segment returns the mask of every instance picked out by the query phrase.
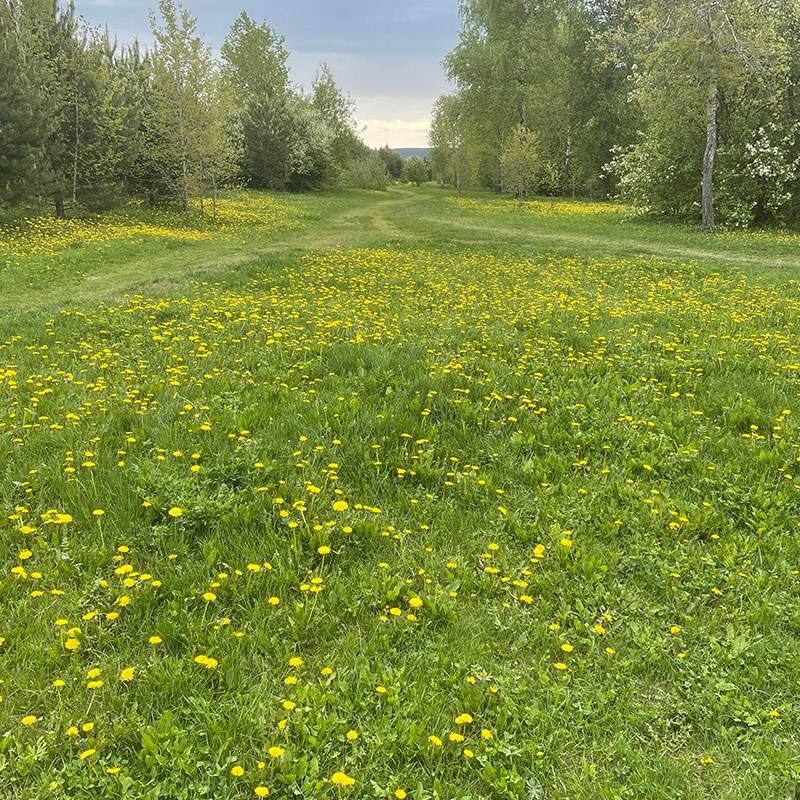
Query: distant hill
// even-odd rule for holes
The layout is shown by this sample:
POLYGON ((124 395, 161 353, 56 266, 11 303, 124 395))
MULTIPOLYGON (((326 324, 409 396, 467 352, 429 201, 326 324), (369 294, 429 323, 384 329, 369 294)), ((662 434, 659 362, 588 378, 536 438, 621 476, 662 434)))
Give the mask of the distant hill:
POLYGON ((390 148, 395 152, 399 154, 403 159, 407 159, 416 156, 420 158, 425 158, 428 154, 431 148, 390 148))

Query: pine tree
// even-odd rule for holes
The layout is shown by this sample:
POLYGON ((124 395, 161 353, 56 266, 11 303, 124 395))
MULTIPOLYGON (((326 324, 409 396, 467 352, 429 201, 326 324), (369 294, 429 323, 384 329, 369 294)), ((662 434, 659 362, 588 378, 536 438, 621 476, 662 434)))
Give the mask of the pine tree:
POLYGON ((15 32, 6 26, 0 31, 0 200, 10 203, 28 199, 40 183, 42 174, 46 168, 46 146, 52 131, 52 109, 40 86, 40 66, 35 58, 26 58, 21 48, 15 32))

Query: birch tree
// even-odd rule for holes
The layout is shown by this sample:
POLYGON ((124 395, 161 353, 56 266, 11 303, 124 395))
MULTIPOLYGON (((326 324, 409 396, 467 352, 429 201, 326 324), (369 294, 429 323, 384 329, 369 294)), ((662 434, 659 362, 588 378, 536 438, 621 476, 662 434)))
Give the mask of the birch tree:
POLYGON ((630 51, 637 81, 635 94, 651 127, 664 140, 676 126, 685 125, 703 135, 696 137, 701 166, 698 180, 703 226, 713 231, 716 224, 715 201, 715 179, 722 113, 731 114, 730 106, 723 110, 724 101, 734 97, 745 85, 750 102, 775 102, 775 90, 783 70, 784 50, 776 25, 780 3, 775 0, 617 0, 618 24, 611 38, 617 48, 630 51))

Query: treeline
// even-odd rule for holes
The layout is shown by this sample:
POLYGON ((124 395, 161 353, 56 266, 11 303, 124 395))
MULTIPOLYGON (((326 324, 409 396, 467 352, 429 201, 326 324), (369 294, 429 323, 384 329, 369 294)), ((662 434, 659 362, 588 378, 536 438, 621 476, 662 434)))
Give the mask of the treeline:
POLYGON ((699 218, 712 230, 719 219, 729 224, 796 220, 800 207, 800 8, 796 0, 460 0, 461 26, 459 45, 445 58, 444 68, 458 90, 435 103, 430 138, 434 175, 460 190, 474 184, 514 193, 522 200, 526 194, 617 196, 648 211, 699 218))
POLYGON ((328 67, 322 64, 308 94, 290 83, 284 39, 265 23, 258 24, 242 12, 227 35, 218 61, 197 28, 197 20, 181 5, 165 0, 150 15, 154 45, 145 51, 135 41, 122 45, 76 16, 74 6, 51 0, 1 0, 0 5, 0 203, 51 206, 59 217, 108 208, 132 198, 173 202, 215 212, 218 187, 232 184, 295 191, 324 189, 343 184, 376 189, 384 189, 390 176, 399 177, 396 155, 387 148, 371 151, 358 136, 352 100, 337 86, 328 67))

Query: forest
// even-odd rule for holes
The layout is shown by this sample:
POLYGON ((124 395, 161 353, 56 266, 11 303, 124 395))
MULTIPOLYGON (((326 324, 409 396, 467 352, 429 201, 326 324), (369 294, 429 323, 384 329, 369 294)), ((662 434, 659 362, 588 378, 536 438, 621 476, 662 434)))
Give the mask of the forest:
POLYGON ((0 202, 53 207, 58 217, 112 208, 130 199, 175 203, 188 210, 190 202, 213 214, 218 188, 233 185, 296 191, 327 189, 343 184, 364 188, 384 188, 389 175, 400 178, 401 160, 387 148, 372 151, 360 139, 353 119, 353 101, 338 87, 328 66, 322 64, 308 94, 290 82, 284 39, 265 22, 258 24, 243 12, 233 24, 217 58, 188 10, 172 0, 162 0, 150 17, 154 46, 142 49, 137 40, 121 44, 106 31, 93 28, 76 16, 74 5, 44 0, 9 0, 0 6, 0 202))
POLYGON ((457 91, 437 100, 430 135, 437 179, 463 187, 475 185, 515 192, 521 200, 528 193, 618 197, 645 212, 701 220, 711 230, 717 221, 742 228, 758 222, 789 223, 796 219, 800 192, 800 141, 798 135, 800 68, 800 10, 795 0, 462 0, 460 41, 443 63, 457 91))
POLYGON ((432 110, 430 163, 404 163, 389 147, 373 150, 361 141, 351 99, 323 63, 308 93, 290 81, 284 38, 264 21, 259 24, 242 11, 216 55, 187 9, 171 0, 162 0, 150 17, 153 46, 145 49, 135 40, 123 43, 78 18, 73 5, 50 0, 5 0, 0 6, 0 203, 53 207, 58 217, 111 208, 133 198, 213 208, 218 188, 238 186, 294 191, 325 190, 342 185, 383 190, 393 178, 419 183, 432 177, 461 191, 475 185, 524 197, 538 194, 620 199, 642 212, 737 227, 795 222, 800 191, 800 98, 800 9, 794 0, 460 0, 460 41, 442 62, 455 91, 438 99, 432 110))

